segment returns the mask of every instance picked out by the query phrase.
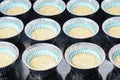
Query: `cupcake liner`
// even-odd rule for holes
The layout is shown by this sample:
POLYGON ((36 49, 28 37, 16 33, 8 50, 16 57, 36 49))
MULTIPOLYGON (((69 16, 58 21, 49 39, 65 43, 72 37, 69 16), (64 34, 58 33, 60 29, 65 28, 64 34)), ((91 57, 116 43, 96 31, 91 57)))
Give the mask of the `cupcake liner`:
POLYGON ((109 54, 109 58, 113 65, 117 67, 118 68, 120 68, 119 66, 114 63, 114 60, 117 55, 120 55, 120 44, 118 44, 114 46, 110 49, 109 54))
POLYGON ((62 53, 60 49, 55 46, 51 44, 43 43, 39 43, 41 44, 37 44, 30 47, 25 50, 22 56, 22 60, 25 65, 30 69, 36 72, 37 71, 47 71, 45 70, 41 70, 35 69, 29 66, 29 63, 31 59, 37 56, 40 56, 45 55, 53 57, 56 61, 57 63, 55 66, 49 69, 46 70, 49 70, 55 67, 61 62, 62 58, 62 53))
MULTIPOLYGON (((92 20, 85 18, 81 18, 83 17, 79 18, 81 17, 77 18, 74 18, 69 20, 64 23, 63 27, 63 31, 67 36, 71 37, 68 33, 70 30, 71 29, 75 27, 82 26, 86 28, 87 28, 92 31, 94 35, 93 36, 89 36, 91 37, 95 36, 98 32, 99 31, 99 27, 96 22, 95 22, 92 20)), ((73 36, 72 38, 74 38, 73 36)), ((78 39, 80 39, 79 37, 78 39)), ((88 38, 89 38, 89 37, 88 36, 88 38)), ((82 38, 81 37, 81 39, 82 39, 82 38)), ((83 37, 83 39, 84 39, 84 38, 83 37)))
POLYGON ((107 31, 113 26, 117 26, 120 25, 120 17, 113 17, 111 18, 110 18, 105 21, 104 22, 102 25, 102 29, 106 35, 106 36, 108 40, 109 42, 110 40, 110 44, 111 42, 114 46, 114 44, 118 44, 120 42, 120 38, 115 37, 110 35, 107 31))
POLYGON ((15 63, 19 55, 19 52, 17 47, 11 43, 7 42, 0 42, 0 53, 4 53, 9 54, 14 58, 14 61, 11 63, 3 67, 0 67, 0 76, 6 75, 8 71, 9 71, 15 67, 14 63, 15 63))
MULTIPOLYGON (((65 9, 65 3, 61 0, 38 0, 34 3, 33 7, 34 11, 41 15, 43 15, 45 14, 40 14, 39 11, 40 8, 46 6, 50 5, 53 6, 54 6, 60 9, 61 11, 59 14, 61 14, 65 9)), ((52 16, 54 15, 44 15, 46 16, 52 16)), ((54 14, 57 15, 58 15, 58 14, 54 14)))
POLYGON ((120 17, 113 17, 108 19, 103 23, 103 27, 102 25, 103 30, 106 34, 110 36, 107 32, 112 26, 115 26, 120 25, 120 17))
MULTIPOLYGON (((16 14, 19 15, 23 14, 30 10, 31 6, 32 6, 29 0, 4 0, 0 5, 0 10, 3 14, 7 15, 11 15, 9 14, 7 14, 6 11, 11 8, 14 7, 21 7, 27 10, 26 11, 26 12, 20 14, 16 14)), ((16 15, 12 15, 10 16, 14 16, 16 15)))
POLYGON ((67 10, 72 14, 78 16, 85 16, 93 14, 97 12, 99 8, 99 3, 95 0, 89 1, 91 0, 70 0, 67 4, 67 10), (87 14, 83 15, 79 15, 72 13, 72 9, 78 6, 87 6, 91 8, 92 10, 93 8, 93 13, 89 14, 85 15, 87 14))
POLYGON ((115 17, 115 14, 112 14, 106 11, 107 9, 111 7, 116 7, 114 6, 118 7, 119 6, 120 8, 120 0, 104 0, 101 5, 102 10, 106 13, 110 15, 114 15, 115 17))
MULTIPOLYGON (((102 48, 96 45, 91 43, 84 42, 82 43, 78 43, 74 44, 67 48, 67 50, 65 52, 65 58, 66 60, 72 67, 80 69, 80 68, 77 67, 72 64, 71 65, 71 60, 73 56, 77 54, 83 52, 81 53, 86 54, 86 52, 88 52, 94 55, 98 58, 99 62, 100 63, 96 66, 91 68, 84 68, 87 69, 92 69, 98 67, 104 62, 105 58, 105 53, 102 48)), ((84 69, 83 68, 83 70, 84 70, 84 69)))
MULTIPOLYGON (((22 32, 24 27, 23 23, 22 22, 22 21, 17 18, 13 17, 1 17, 0 20, 0 28, 6 28, 4 27, 8 28, 6 27, 16 29, 18 32, 19 33, 14 36, 8 37, 9 38, 15 37, 16 36, 22 32)), ((5 39, 7 39, 6 37, 5 39)))
POLYGON ((14 57, 14 61, 12 62, 16 61, 19 55, 19 52, 16 46, 11 43, 7 42, 0 42, 0 52, 4 52, 9 54, 12 55, 13 59, 14 57))
MULTIPOLYGON (((56 35, 55 36, 55 37, 59 35, 61 28, 60 30, 60 25, 55 21, 51 19, 45 18, 41 18, 33 20, 26 25, 25 29, 25 33, 27 36, 28 37, 31 39, 36 40, 32 38, 31 35, 31 34, 34 30, 42 28, 45 29, 50 29, 54 31, 56 35)), ((37 40, 35 41, 39 41, 41 40, 37 40)))

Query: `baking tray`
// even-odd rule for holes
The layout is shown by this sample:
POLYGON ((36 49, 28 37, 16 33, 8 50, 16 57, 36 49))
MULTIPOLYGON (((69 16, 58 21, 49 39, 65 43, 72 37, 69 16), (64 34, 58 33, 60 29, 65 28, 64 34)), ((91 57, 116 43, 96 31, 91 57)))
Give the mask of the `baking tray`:
MULTIPOLYGON (((29 73, 29 69, 22 63, 21 56, 25 48, 23 47, 27 47, 26 48, 30 46, 30 41, 26 38, 27 37, 23 34, 20 40, 21 40, 22 43, 19 43, 15 45, 19 48, 20 52, 20 56, 18 62, 17 60, 16 68, 18 71, 20 75, 21 80, 26 80, 26 76, 27 77, 29 73)), ((108 57, 106 57, 106 59, 104 63, 99 67, 99 71, 102 76, 103 80, 106 80, 106 78, 110 71, 112 71, 113 67, 112 63, 109 61, 108 57)), ((58 71, 61 75, 63 79, 64 80, 65 80, 66 75, 70 72, 71 68, 68 64, 68 62, 67 64, 65 60, 64 57, 62 61, 57 68, 58 71)), ((55 40, 58 40, 58 44, 57 42, 58 46, 59 46, 63 52, 65 46, 62 44, 67 42, 67 40, 64 34, 62 34, 55 40), (63 45, 64 47, 62 47, 63 45)), ((107 56, 109 50, 112 46, 106 39, 104 39, 106 42, 104 49, 106 53, 107 56)), ((101 38, 101 37, 105 38, 105 34, 104 36, 103 32, 101 32, 99 37, 97 38, 101 38)), ((101 28, 101 23, 99 25, 101 28)), ((103 22, 103 19, 99 19, 102 20, 103 22)), ((99 22, 99 21, 100 20, 96 21, 99 22)), ((101 14, 100 16, 102 16, 101 14)), ((100 1, 101 3, 101 0, 100 1)))

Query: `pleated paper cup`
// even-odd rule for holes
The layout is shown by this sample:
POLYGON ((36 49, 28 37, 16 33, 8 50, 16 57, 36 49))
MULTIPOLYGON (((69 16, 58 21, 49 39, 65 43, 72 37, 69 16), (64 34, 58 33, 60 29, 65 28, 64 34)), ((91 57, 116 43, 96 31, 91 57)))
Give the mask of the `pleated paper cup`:
MULTIPOLYGON (((18 42, 20 37, 20 35, 23 30, 24 26, 22 21, 17 18, 13 17, 1 17, 0 20, 0 29, 9 28, 16 30, 18 32, 16 34, 7 36, 8 37, 2 37, 1 35, 0 41, 8 41, 14 43, 18 42)), ((2 33, 6 33, 9 31, 5 30, 7 31, 3 31, 2 33)), ((7 33, 10 34, 12 33, 7 33)))
POLYGON ((115 17, 116 16, 120 16, 120 11, 119 13, 120 8, 120 0, 104 0, 103 2, 102 0, 101 7, 104 12, 103 15, 106 19, 114 16, 115 17), (111 7, 111 11, 110 9, 111 7), (119 9, 117 9, 118 7, 119 9), (115 8, 116 8, 116 9, 115 10, 115 8))
POLYGON ((91 42, 95 42, 92 40, 95 40, 91 38, 94 38, 96 36, 99 31, 99 27, 97 23, 94 21, 90 19, 81 17, 77 17, 79 18, 73 18, 65 22, 63 26, 63 31, 68 38, 69 36, 69 41, 70 39, 71 43, 80 42, 86 42, 84 41, 91 42), (85 28, 89 30, 93 33, 93 35, 86 37, 82 38, 82 37, 77 38, 79 37, 75 37, 69 34, 69 32, 72 28, 73 29, 77 27, 81 27, 85 28))
POLYGON ((20 15, 25 13, 30 10, 31 6, 31 2, 30 4, 29 0, 6 0, 8 1, 5 0, 0 4, 1 8, 0 9, 3 14, 13 16, 20 15), (22 13, 23 12, 13 15, 15 14, 8 14, 7 11, 8 10, 11 8, 14 8, 15 6, 16 8, 19 7, 24 8, 26 11, 22 13))
POLYGON ((13 59, 13 61, 5 66, 1 67, 0 68, 0 76, 4 76, 9 73, 9 71, 15 68, 15 63, 19 56, 19 51, 17 47, 13 44, 8 42, 2 42, 4 41, 0 42, 0 51, 1 55, 2 53, 6 54, 7 57, 7 53, 9 56, 10 54, 13 59))
MULTIPOLYGON (((99 3, 95 0, 70 0, 67 4, 67 9, 70 14, 71 14, 71 17, 82 16, 92 18, 92 17, 99 9, 99 3), (79 7, 80 6, 84 6, 88 7, 93 11, 91 13, 81 14, 74 13, 72 10, 77 7, 79 7)), ((81 12, 82 12, 82 11, 81 10, 81 12)))
POLYGON ((30 10, 32 6, 31 2, 28 0, 4 0, 0 5, 0 10, 2 14, 2 16, 13 16, 18 18, 21 19, 24 23, 25 24, 29 21, 29 17, 31 14, 30 15, 30 10), (15 9, 13 8, 17 8, 15 9), (10 10, 11 8, 11 12, 10 10), (18 11, 17 9, 18 8, 18 11), (15 10, 17 11, 14 11, 15 10))
MULTIPOLYGON (((112 17, 104 21, 103 26, 102 24, 102 28, 104 32, 106 35, 106 37, 111 44, 114 45, 120 43, 120 39, 117 35, 117 34, 114 33, 118 30, 115 30, 113 33, 108 30, 116 27, 116 26, 120 26, 120 17, 112 17), (108 33, 108 31, 109 31, 109 32, 108 33), (113 34, 114 34, 114 35, 113 36, 113 34)), ((119 34, 119 33, 118 32, 118 34, 119 34)))
POLYGON ((29 47, 23 52, 22 59, 23 63, 30 69, 30 73, 33 75, 38 76, 39 74, 39 77, 49 76, 55 69, 56 72, 56 68, 60 63, 61 62, 63 55, 62 57, 62 53, 61 50, 57 47, 51 44, 45 43, 38 43, 40 44, 36 44, 29 47), (49 56, 55 59, 56 63, 55 65, 45 69, 38 69, 34 68, 29 65, 31 59, 35 58, 36 57, 38 56, 49 56))
POLYGON ((119 51, 120 52, 120 44, 118 44, 112 47, 109 52, 109 58, 111 62, 114 65, 115 69, 117 69, 118 73, 120 69, 120 66, 115 62, 115 59, 116 59, 116 61, 119 61, 119 58, 116 57, 120 55, 119 51), (117 58, 117 59, 116 58, 117 58))
MULTIPOLYGON (((60 34, 61 29, 59 24, 55 21, 51 19, 45 18, 40 18, 33 20, 26 25, 25 29, 25 33, 28 38, 32 40, 31 41, 34 45, 34 43, 43 42, 48 42, 53 43, 54 39, 60 34), (55 34, 55 36, 50 38, 51 39, 48 39, 42 40, 43 39, 39 40, 37 39, 32 37, 31 35, 33 31, 34 33, 34 31, 38 29, 47 29, 52 30, 55 34)), ((44 34, 43 33, 43 35, 44 35, 44 34)), ((49 35, 49 34, 48 33, 48 35, 49 35)))
POLYGON ((60 26, 61 25, 65 22, 66 18, 66 13, 65 12, 66 6, 63 0, 38 0, 33 4, 33 8, 36 13, 37 13, 36 16, 42 18, 46 18, 44 17, 49 18, 56 20, 58 23, 59 21, 60 26), (49 6, 48 10, 46 10, 47 8, 44 10, 45 6, 46 7, 49 6), (59 10, 52 9, 51 7, 58 9, 59 10), (43 11, 46 13, 41 12, 43 11), (49 13, 50 12, 52 13, 49 13))
MULTIPOLYGON (((103 49, 97 45, 92 43, 84 42, 79 42, 81 43, 77 43, 72 45, 66 49, 65 54, 65 58, 68 64, 71 66, 73 72, 74 70, 75 73, 79 73, 83 75, 88 75, 92 74, 92 72, 98 69, 100 65, 101 66, 102 65, 104 61, 106 56, 105 57, 105 53, 103 49), (73 64, 71 61, 73 57, 74 56, 78 54, 90 54, 96 56, 96 58, 97 58, 99 63, 94 66, 86 66, 85 68, 79 67, 73 64)), ((88 64, 90 62, 89 60, 88 64)))
POLYGON ((62 14, 60 13, 64 12, 65 8, 65 3, 61 0, 39 0, 35 2, 33 7, 35 11, 36 12, 41 15, 48 16, 52 16, 62 14), (53 11, 53 14, 47 14, 49 15, 41 13, 38 11, 43 7, 45 6, 53 6, 59 9, 60 11, 60 12, 56 14, 55 15, 53 11))

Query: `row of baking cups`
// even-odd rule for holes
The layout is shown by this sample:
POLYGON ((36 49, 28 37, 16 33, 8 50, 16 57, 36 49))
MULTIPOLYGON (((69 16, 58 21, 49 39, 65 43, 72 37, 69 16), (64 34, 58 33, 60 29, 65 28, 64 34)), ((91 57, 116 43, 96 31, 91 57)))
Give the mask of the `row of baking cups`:
MULTIPOLYGON (((36 74, 40 76, 47 76, 51 74, 51 69, 53 73, 54 69, 55 70, 55 72, 57 67, 61 61, 63 57, 62 51, 57 47, 51 44, 45 43, 38 43, 40 44, 36 44, 29 47, 23 52, 22 59, 23 63, 30 69, 32 75, 36 74), (36 61, 40 59, 42 60, 40 61, 36 61), (30 62, 33 60, 35 62, 30 62), (44 62, 42 59, 44 59, 45 58, 44 62), (36 58, 38 59, 33 59, 36 58), (39 58, 40 57, 42 58, 39 58), (48 61, 49 60, 51 61, 48 61)), ((65 58, 67 62, 71 66, 72 70, 76 72, 76 69, 78 73, 82 72, 86 74, 91 72, 91 70, 98 69, 99 66, 104 62, 105 58, 105 53, 103 49, 95 44, 91 43, 83 42, 79 43, 76 43, 68 47, 66 51, 65 52, 65 58), (85 57, 85 55, 91 55, 95 57, 93 58, 96 58, 92 66, 92 62, 93 60, 87 57, 85 57), (82 65, 82 60, 84 59, 79 58, 80 56, 81 55, 86 58, 86 63, 83 63, 82 65), (79 65, 79 60, 81 61, 81 64, 80 63, 79 65), (74 57, 77 55, 79 57, 74 57), (78 61, 76 65, 76 60, 78 61), (86 65, 88 66, 85 66, 86 65)), ((6 75, 9 70, 14 67, 16 61, 19 55, 19 52, 16 46, 11 43, 7 42, 0 42, 0 55, 2 56, 6 56, 10 59, 7 63, 7 64, 0 65, 0 76, 6 75)), ((115 67, 119 69, 120 68, 119 61, 118 62, 117 57, 119 57, 120 49, 120 44, 116 44, 109 52, 109 57, 111 61, 115 66, 115 67)), ((5 57, 0 57, 3 58, 5 57)), ((4 62, 3 60, 2 62, 4 62)))
MULTIPOLYGON (((35 19, 29 22, 25 27, 25 30, 22 21, 17 18, 13 17, 1 17, 0 20, 0 40, 8 41, 14 43, 18 42, 20 37, 20 33, 23 32, 23 28, 25 33, 25 34, 28 39, 30 39, 32 44, 38 43, 41 42, 45 42, 54 43, 56 38, 57 38, 61 31, 61 27, 60 27, 59 23, 58 23, 54 20, 46 18, 41 18, 35 19)), ((90 19, 86 18, 79 17, 77 18, 73 18, 65 22, 62 28, 62 30, 66 36, 66 38, 68 37, 70 42, 72 43, 84 41, 89 42, 96 43, 97 40, 94 40, 97 38, 94 36, 98 36, 97 34, 99 31, 99 27, 96 22, 90 19)), ((119 29, 120 23, 120 17, 113 17, 108 19, 103 23, 102 28, 103 30, 106 35, 106 37, 110 43, 114 44, 112 45, 120 43, 120 34, 119 36, 120 27, 119 29)), ((99 44, 99 41, 98 42, 99 44)))
MULTIPOLYGON (((93 17, 93 13, 94 14, 98 11, 100 7, 98 2, 95 0, 70 0, 67 4, 67 6, 65 5, 64 1, 60 0, 35 0, 37 1, 33 4, 33 8, 31 8, 32 6, 31 2, 28 0, 4 0, 0 5, 0 11, 3 15, 0 16, 15 16, 21 19, 25 23, 33 19, 33 18, 42 17, 48 17, 52 18, 56 20, 60 23, 63 23, 66 19, 67 21, 67 17, 69 17, 68 19, 70 18, 69 15, 72 17, 77 16, 88 16, 93 17), (66 8, 66 6, 67 7, 67 11, 66 8), (36 13, 38 14, 35 14, 36 13)), ((102 10, 108 15, 106 16, 116 15, 120 15, 120 11, 119 13, 120 7, 120 0, 104 0, 101 5, 102 10)), ((103 17, 104 14, 101 13, 103 17)), ((97 19, 97 16, 96 17, 97 19)))
MULTIPOLYGON (((24 53, 23 54, 23 61, 30 69, 38 71, 35 69, 30 67, 29 65, 29 61, 33 58, 40 55, 46 55, 54 57, 57 63, 58 63, 61 61, 62 55, 61 51, 59 49, 52 45, 45 43, 46 44, 42 43, 34 45, 31 47, 26 49, 24 53)), ((79 53, 90 53, 94 55, 98 58, 99 64, 100 65, 104 61, 105 57, 104 51, 100 48, 97 46, 91 43, 86 43, 82 42, 84 43, 78 43, 73 45, 67 49, 65 53, 65 57, 67 61, 72 67, 77 68, 79 67, 76 67, 70 62, 73 56, 79 53)), ((86 38, 85 39, 86 39, 90 38, 94 36, 98 33, 99 29, 98 25, 92 20, 85 18, 73 18, 64 23, 63 27, 63 31, 67 36, 71 38, 70 40, 73 41, 80 40, 77 42, 81 42, 79 41, 84 39, 85 38, 76 38, 69 35, 69 30, 73 29, 71 28, 76 28, 76 25, 79 29, 79 26, 83 26, 85 28, 89 29, 93 34, 93 35, 86 38), (74 40, 75 39, 77 40, 74 40)), ((53 31, 56 35, 55 38, 60 32, 60 25, 55 21, 51 19, 45 18, 40 18, 38 19, 33 20, 26 25, 25 29, 25 33, 31 40, 35 40, 36 43, 36 41, 40 42, 43 40, 37 40, 31 37, 32 32, 36 30, 37 29, 49 29, 53 31)), ((19 39, 18 35, 19 37, 20 31, 21 33, 23 29, 23 25, 22 21, 16 18, 12 17, 1 17, 0 19, 0 23, 1 31, 0 35, 4 36, 7 32, 10 34, 13 32, 14 32, 14 30, 10 33, 6 29, 11 28, 15 29, 18 33, 11 37, 12 36, 5 38, 1 38, 1 40, 10 40, 15 41, 19 40, 19 39), (4 31, 5 28, 6 31, 4 31), (3 32, 2 30, 3 29, 3 32)), ((104 32, 106 33, 107 39, 111 42, 116 44, 117 41, 120 41, 120 39, 119 38, 115 36, 110 36, 112 35, 108 33, 111 28, 118 28, 112 33, 119 33, 119 28, 116 26, 120 26, 120 17, 113 17, 108 19, 104 22, 102 27, 104 32)), ((14 58, 14 62, 17 59, 18 55, 18 51, 15 46, 7 42, 1 42, 0 45, 0 49, 1 53, 0 54, 4 53, 9 55, 9 54, 14 58)), ((116 53, 111 53, 109 54, 113 57, 110 57, 110 60, 113 61, 115 57, 119 54, 119 51, 114 52, 116 53)), ((44 34, 48 33, 46 36, 47 36, 52 33, 47 32, 42 34, 44 38, 45 36, 44 34)), ((10 66, 12 65, 1 67, 1 70, 4 72, 2 68, 5 68, 10 66)), ((97 66, 93 67, 96 68, 96 67, 97 66)), ((7 35, 8 37, 8 34, 7 35)), ((49 39, 48 40, 49 42, 49 39)), ((94 44, 94 41, 93 42, 94 44)))

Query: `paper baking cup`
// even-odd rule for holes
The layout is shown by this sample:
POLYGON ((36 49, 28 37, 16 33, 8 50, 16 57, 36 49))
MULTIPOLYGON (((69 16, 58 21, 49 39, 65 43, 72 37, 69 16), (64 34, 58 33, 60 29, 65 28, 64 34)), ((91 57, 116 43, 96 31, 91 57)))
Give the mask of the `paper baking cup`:
POLYGON ((111 15, 115 15, 116 14, 112 14, 106 11, 108 8, 113 7, 120 7, 120 0, 104 0, 101 5, 102 10, 107 13, 111 15))
POLYGON ((41 15, 48 16, 55 16, 53 15, 48 15, 40 14, 39 12, 40 8, 44 7, 45 6, 54 6, 60 9, 61 11, 59 14, 54 14, 57 15, 58 15, 62 13, 63 11, 64 13, 64 11, 66 7, 64 1, 60 0, 38 0, 34 3, 33 7, 34 11, 41 15))
MULTIPOLYGON (((1 67, 0 68, 0 69, 3 68, 7 67, 13 64, 13 62, 14 64, 17 59, 19 55, 19 52, 17 47, 11 43, 7 42, 0 42, 0 53, 3 53, 10 54, 13 58, 14 59, 12 63, 8 64, 7 66, 1 67)), ((0 72, 1 72, 1 71, 0 70, 0 72)))
POLYGON ((30 10, 30 9, 32 5, 30 1, 28 0, 4 0, 0 5, 0 10, 3 14, 13 16, 17 16, 15 15, 11 15, 6 13, 8 9, 12 8, 13 7, 21 7, 25 9, 26 11, 26 12, 19 14, 16 15, 20 15, 25 13, 30 10))
POLYGON ((117 67, 118 68, 120 68, 119 66, 114 63, 114 60, 117 55, 120 55, 120 44, 118 44, 114 46, 110 49, 109 54, 109 58, 113 65, 117 67))
POLYGON ((22 32, 24 27, 23 22, 17 18, 13 17, 1 17, 0 20, 0 28, 8 28, 6 27, 15 29, 19 32, 14 36, 12 36, 4 39, 6 39, 11 38, 16 36, 22 32))
POLYGON ((93 14, 97 12, 99 8, 99 3, 95 0, 70 0, 67 4, 67 10, 72 14, 79 16, 85 16, 93 14), (93 11, 93 13, 88 14, 86 15, 87 14, 83 15, 79 15, 72 13, 72 9, 78 6, 85 6, 90 7, 93 11))
MULTIPOLYGON (((61 50, 57 47, 51 44, 44 43, 40 43, 38 44, 32 45, 32 46, 28 48, 23 52, 22 59, 23 62, 29 69, 37 71, 42 71, 37 69, 36 69, 29 66, 29 63, 32 58, 39 56, 51 56, 52 57, 56 60, 57 64, 53 67, 49 69, 51 69, 55 67, 61 62, 62 58, 62 54, 61 50)), ((47 70, 49 70, 48 68, 47 70)))
MULTIPOLYGON (((33 20, 26 25, 25 29, 25 33, 27 36, 28 37, 31 39, 38 41, 40 40, 37 40, 31 37, 31 35, 34 30, 43 28, 44 29, 50 29, 54 31, 56 35, 54 35, 56 36, 52 38, 54 38, 59 35, 59 34, 61 30, 60 25, 55 21, 51 19, 45 18, 41 18, 33 20)), ((42 41, 41 39, 40 41, 42 41)), ((44 34, 43 33, 43 35, 44 35, 44 34)))
POLYGON ((78 43, 74 44, 67 48, 67 50, 65 52, 65 58, 68 63, 73 67, 79 69, 84 69, 82 70, 86 69, 90 69, 98 67, 104 62, 105 58, 105 54, 104 50, 100 47, 94 44, 85 42, 81 42, 83 43, 78 43), (99 60, 99 64, 96 66, 89 68, 89 65, 88 68, 81 68, 74 66, 71 62, 72 57, 77 54, 79 53, 83 54, 81 53, 86 54, 87 54, 87 53, 95 55, 98 59, 99 60))
POLYGON ((109 29, 114 26, 120 26, 120 17, 113 17, 111 18, 110 18, 105 21, 104 22, 102 26, 102 28, 105 34, 109 35, 111 37, 116 38, 118 37, 111 36, 108 32, 109 29))
MULTIPOLYGON (((77 18, 73 18, 65 22, 63 26, 63 32, 68 36, 74 38, 74 37, 69 35, 68 32, 73 28, 80 26, 87 28, 92 31, 93 35, 94 36, 86 37, 89 38, 95 36, 98 32, 99 31, 99 27, 97 23, 94 21, 90 19, 86 18, 79 17, 77 18)), ((79 39, 86 39, 84 38, 76 38, 79 39)))

